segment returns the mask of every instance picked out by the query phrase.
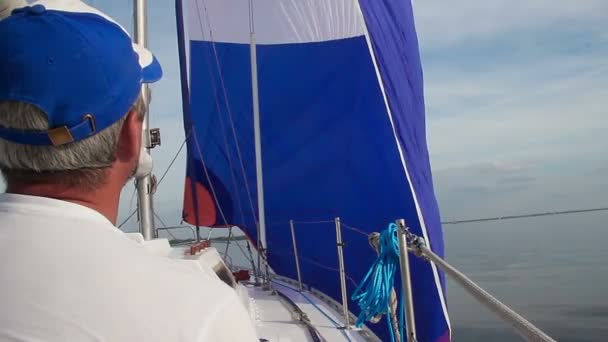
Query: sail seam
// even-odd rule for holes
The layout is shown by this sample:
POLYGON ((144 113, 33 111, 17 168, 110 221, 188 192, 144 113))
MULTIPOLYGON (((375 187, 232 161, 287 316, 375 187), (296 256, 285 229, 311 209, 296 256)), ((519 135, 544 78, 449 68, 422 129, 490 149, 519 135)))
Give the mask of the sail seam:
MULTIPOLYGON (((428 247, 432 250, 431 246, 431 242, 429 238, 424 218, 422 214, 415 190, 406 163, 405 154, 399 141, 391 110, 385 90, 382 76, 379 69, 368 28, 359 1, 356 2, 359 7, 359 12, 363 19, 365 37, 375 71, 383 98, 391 126, 402 164, 412 195, 416 209, 417 215, 420 222, 423 235, 428 247)), ((442 287, 436 265, 432 263, 430 263, 443 312, 450 335, 452 330, 442 287)))

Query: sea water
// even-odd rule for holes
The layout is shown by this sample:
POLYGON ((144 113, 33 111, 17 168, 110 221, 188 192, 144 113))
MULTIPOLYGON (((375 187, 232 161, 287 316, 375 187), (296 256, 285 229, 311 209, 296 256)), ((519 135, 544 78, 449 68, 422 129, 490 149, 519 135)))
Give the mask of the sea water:
MULTIPOLYGON (((608 213, 582 214, 449 226, 444 226, 447 259, 486 290, 521 314, 558 341, 608 341, 608 227, 608 213)), ((452 320, 454 341, 516 341, 521 340, 489 311, 482 307, 456 284, 448 282, 448 298, 450 315, 452 320)))
MULTIPOLYGON (((556 340, 573 342, 608 341, 608 246, 608 213, 581 214, 444 226, 446 250, 446 259, 493 295, 536 325, 556 340)), ((502 342, 523 340, 491 312, 483 307, 455 283, 449 280, 447 289, 448 307, 451 320, 454 341, 483 341, 502 342)), ((251 267, 243 252, 233 245, 229 253, 233 263, 246 267, 251 267)), ((216 243, 216 247, 223 253, 226 244, 216 243)), ((242 248, 245 241, 238 241, 242 248)))

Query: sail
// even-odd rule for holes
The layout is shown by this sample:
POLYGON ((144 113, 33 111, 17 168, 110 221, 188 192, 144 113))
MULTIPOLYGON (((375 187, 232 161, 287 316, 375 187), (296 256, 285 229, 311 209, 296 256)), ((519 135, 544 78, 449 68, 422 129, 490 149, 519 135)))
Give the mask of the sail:
MULTIPOLYGON (((438 207, 435 197, 426 141, 423 78, 410 0, 177 0, 177 9, 184 101, 184 127, 189 140, 184 202, 184 220, 196 226, 238 225, 256 243, 258 215, 253 119, 250 32, 254 32, 258 76, 262 155, 268 259, 271 267, 277 274, 297 278, 289 222, 294 220, 303 282, 341 301, 334 218, 339 216, 344 224, 343 237, 348 290, 351 294, 377 256, 363 234, 381 230, 397 218, 404 218, 413 232, 424 237, 433 251, 443 257, 444 251, 438 207)), ((433 265, 411 255, 414 302, 419 341, 450 341, 444 275, 433 265)), ((386 323, 370 326, 382 336, 386 336, 386 323)), ((356 311, 352 300, 349 308, 356 311)))

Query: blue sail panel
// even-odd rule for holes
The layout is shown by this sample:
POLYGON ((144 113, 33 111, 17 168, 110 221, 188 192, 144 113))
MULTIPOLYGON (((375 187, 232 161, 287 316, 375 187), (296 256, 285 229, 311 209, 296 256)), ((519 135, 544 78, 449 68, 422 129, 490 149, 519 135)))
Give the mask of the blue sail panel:
MULTIPOLYGON (((419 227, 414 232, 424 237, 428 246, 440 256, 444 256, 443 238, 438 205, 435 197, 426 137, 424 96, 423 91, 423 75, 420 58, 417 35, 415 30, 413 9, 410 1, 398 0, 359 0, 379 71, 380 81, 384 89, 396 138, 401 152, 403 165, 409 179, 412 192, 417 207, 419 227)), ((444 322, 444 324, 420 327, 433 332, 429 340, 449 341, 451 337, 449 321, 445 299, 446 286, 444 274, 433 265, 434 279, 433 283, 438 289, 442 310, 436 312, 437 316, 433 322, 444 322)), ((414 295, 424 293, 426 284, 414 282, 414 295)))
MULTIPOLYGON (((428 237, 435 252, 443 253, 437 206, 434 197, 424 131, 424 107, 422 99, 422 79, 417 44, 407 43, 402 52, 408 59, 408 72, 397 76, 384 63, 385 54, 397 53, 374 41, 374 35, 381 31, 373 26, 374 20, 365 20, 355 1, 339 1, 345 6, 358 17, 334 19, 314 10, 317 2, 302 0, 300 13, 310 13, 320 29, 302 31, 289 38, 259 26, 261 43, 257 47, 259 95, 261 118, 268 256, 271 267, 279 274, 297 278, 288 221, 294 220, 304 282, 341 301, 334 217, 340 217, 344 224, 343 235, 348 290, 351 294, 377 256, 368 243, 366 234, 384 229, 394 219, 405 218, 414 233, 428 237), (369 40, 373 43, 374 54, 370 53, 369 40)), ((200 16, 191 14, 188 32, 197 39, 185 39, 187 54, 181 57, 182 63, 186 63, 190 72, 183 77, 189 92, 184 121, 189 135, 185 211, 189 223, 212 225, 238 225, 256 243, 257 197, 253 131, 250 48, 246 33, 222 30, 221 22, 212 23, 218 40, 203 36, 208 23, 203 12, 200 16)), ((448 341, 449 335, 441 274, 426 262, 412 257, 413 282, 419 341, 448 341)), ((221 8, 229 17, 240 11, 238 7, 230 10, 218 0, 207 0, 209 10, 221 8)), ((293 31, 294 21, 269 16, 266 21, 279 26, 288 21, 293 31)), ((380 336, 387 338, 386 324, 370 326, 380 336)), ((413 22, 406 11, 400 20, 413 31, 413 22)), ((197 1, 189 0, 189 8, 195 12, 197 1)), ((270 9, 272 1, 259 1, 270 9)), ((366 12, 366 19, 378 12, 366 12)), ((357 306, 349 298, 351 310, 357 306)), ((293 16, 304 21, 306 15, 293 16)), ((258 10, 256 15, 264 17, 263 11, 258 10)))

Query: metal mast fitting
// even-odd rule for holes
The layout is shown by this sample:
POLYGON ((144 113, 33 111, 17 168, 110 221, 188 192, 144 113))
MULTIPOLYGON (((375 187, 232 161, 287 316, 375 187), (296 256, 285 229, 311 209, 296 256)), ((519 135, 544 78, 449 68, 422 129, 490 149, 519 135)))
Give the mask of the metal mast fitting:
POLYGON ((400 266, 402 282, 402 295, 405 296, 405 311, 407 335, 406 342, 413 342, 417 341, 413 297, 411 279, 411 274, 408 251, 407 233, 408 233, 405 220, 401 219, 396 221, 398 229, 397 234, 398 234, 399 248, 400 266))
POLYGON ((342 232, 341 221, 339 217, 334 219, 336 230, 337 247, 339 264, 339 271, 341 287, 343 313, 345 326, 343 327, 346 329, 350 329, 350 321, 348 305, 348 295, 346 283, 346 275, 343 251, 344 244, 342 238, 342 232))
POLYGON ((292 236, 293 251, 294 255, 297 274, 298 282, 298 287, 299 291, 303 291, 303 285, 302 281, 300 265, 299 261, 299 257, 296 240, 295 231, 294 221, 290 219, 289 225, 290 223, 291 238, 292 236))
MULTIPOLYGON (((157 233, 155 228, 153 203, 154 183, 151 172, 136 179, 136 186, 138 194, 138 207, 139 229, 145 240, 151 240, 157 237, 157 233)), ((151 160, 150 150, 160 143, 160 133, 158 129, 150 130, 149 117, 150 90, 147 84, 142 86, 141 95, 145 104, 145 110, 142 133, 142 153, 148 154, 144 158, 151 160)), ((134 0, 134 39, 135 43, 147 48, 148 44, 147 35, 148 31, 147 22, 147 0, 134 0)))
POLYGON ((260 273, 264 269, 264 284, 269 285, 269 267, 267 259, 267 246, 266 233, 265 210, 264 188, 263 177, 263 168, 260 114, 258 86, 257 59, 257 47, 255 37, 254 14, 253 2, 249 1, 249 6, 250 42, 250 52, 253 111, 254 133, 255 157, 258 212, 258 265, 260 273), (261 260, 264 264, 263 268, 260 264, 261 260))

